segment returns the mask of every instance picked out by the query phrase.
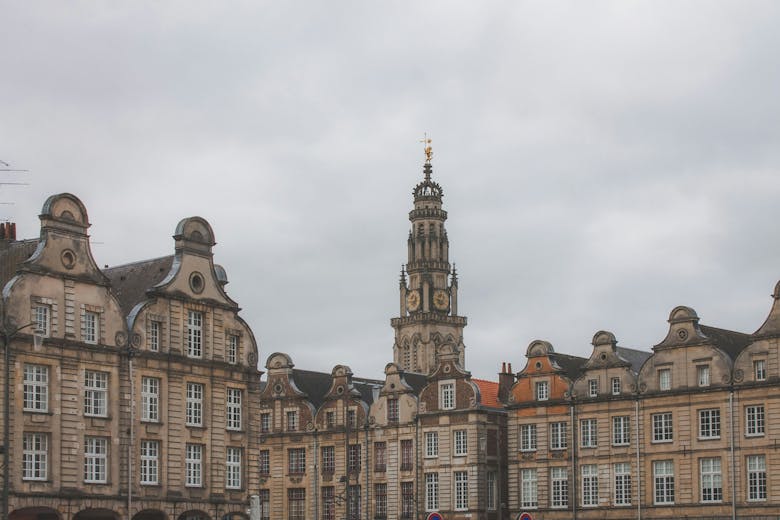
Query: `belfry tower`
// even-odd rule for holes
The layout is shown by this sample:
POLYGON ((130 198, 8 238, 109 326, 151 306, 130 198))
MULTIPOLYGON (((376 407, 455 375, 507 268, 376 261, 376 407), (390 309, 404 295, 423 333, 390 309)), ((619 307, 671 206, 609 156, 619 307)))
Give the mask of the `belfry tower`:
POLYGON ((391 325, 395 329, 394 362, 407 371, 429 374, 435 370, 438 362, 438 350, 443 345, 453 345, 458 349, 460 366, 464 366, 464 356, 463 329, 466 324, 466 318, 457 314, 457 300, 458 281, 455 269, 449 262, 449 242, 444 224, 448 213, 442 209, 443 190, 440 185, 431 179, 432 168, 431 164, 432 152, 430 140, 426 138, 424 178, 414 189, 414 208, 409 214, 411 228, 408 238, 408 257, 406 266, 402 267, 400 281, 400 317, 391 319, 391 325))

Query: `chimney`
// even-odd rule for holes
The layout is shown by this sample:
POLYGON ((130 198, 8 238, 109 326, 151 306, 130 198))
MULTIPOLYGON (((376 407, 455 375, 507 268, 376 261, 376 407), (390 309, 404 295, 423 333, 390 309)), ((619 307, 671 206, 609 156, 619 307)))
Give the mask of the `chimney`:
POLYGON ((16 228, 15 223, 6 222, 4 223, 0 223, 0 240, 7 241, 16 241, 16 228))
POLYGON ((11 224, 10 222, 10 228, 9 239, 15 242, 16 238, 16 224, 12 222, 11 224))
POLYGON ((515 381, 515 377, 511 370, 511 363, 507 365, 507 362, 502 362, 501 372, 499 373, 499 377, 498 400, 503 403, 507 402, 513 385, 515 381))

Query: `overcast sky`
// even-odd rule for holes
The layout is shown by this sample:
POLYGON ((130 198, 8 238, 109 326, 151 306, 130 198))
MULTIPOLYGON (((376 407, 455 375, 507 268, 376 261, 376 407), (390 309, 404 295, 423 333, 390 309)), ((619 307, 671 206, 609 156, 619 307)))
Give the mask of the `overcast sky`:
POLYGON ((773 287, 780 277, 780 30, 780 2, 433 2, 3 2, 0 36, 0 158, 28 174, 0 173, 3 181, 30 182, 30 186, 0 186, 0 216, 17 222, 20 237, 36 237, 41 205, 50 194, 69 191, 82 199, 89 211, 96 262, 110 266, 173 253, 173 229, 181 218, 199 214, 211 223, 216 233, 215 261, 227 269, 230 292, 259 341, 261 363, 275 351, 289 352, 298 368, 328 371, 337 363, 349 364, 357 375, 378 378, 392 357, 393 331, 388 321, 398 313, 398 275, 404 261, 413 187, 422 177, 424 131, 434 140, 434 178, 444 186, 451 254, 460 274, 459 311, 470 320, 465 330, 466 366, 477 377, 494 379, 502 360, 521 370, 527 346, 533 339, 548 339, 558 352, 587 356, 596 330, 614 331, 621 346, 648 350, 665 337, 669 312, 677 305, 693 306, 706 325, 755 332, 769 312, 773 287))

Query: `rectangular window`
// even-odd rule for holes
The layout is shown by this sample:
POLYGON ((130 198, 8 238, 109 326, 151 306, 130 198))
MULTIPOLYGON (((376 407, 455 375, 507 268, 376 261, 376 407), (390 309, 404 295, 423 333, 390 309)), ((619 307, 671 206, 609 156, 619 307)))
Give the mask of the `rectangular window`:
POLYGON ((557 508, 566 507, 568 504, 568 476, 567 468, 563 467, 553 467, 551 470, 551 507, 557 508))
POLYGON ((386 472, 386 442, 374 442, 374 468, 376 472, 386 472))
POLYGON ((624 506, 631 505, 631 482, 630 463, 617 463, 613 465, 614 471, 614 504, 617 506, 624 506))
POLYGON ((444 410, 455 409, 455 387, 454 383, 441 383, 440 386, 440 408, 444 410))
POLYGON ((414 482, 401 482, 401 518, 405 519, 409 519, 413 517, 415 508, 414 491, 414 482))
POLYGON ((454 430, 454 456, 462 456, 467 455, 468 449, 467 430, 454 430))
POLYGON ((653 442, 669 442, 673 440, 673 433, 672 412, 666 412, 664 413, 652 414, 653 434, 653 442))
POLYGON ((270 450, 262 450, 259 452, 258 465, 258 474, 265 476, 270 475, 270 450))
POLYGON ((549 399, 549 387, 547 381, 539 381, 535 383, 535 397, 537 401, 545 401, 549 399))
POLYGON ((226 428, 229 430, 241 430, 242 426, 242 390, 233 388, 227 388, 227 419, 226 428))
POLYGON ((593 448, 597 447, 597 419, 585 419, 580 421, 581 431, 581 447, 586 448, 593 448))
POLYGON ((231 364, 235 364, 238 362, 239 344, 239 337, 231 333, 228 337, 227 349, 226 356, 227 362, 231 364))
POLYGON ((662 391, 667 391, 671 389, 671 369, 660 369, 658 372, 659 389, 662 391))
POLYGON ((767 498, 767 486, 766 463, 765 455, 755 455, 747 457, 746 461, 747 465, 748 501, 765 501, 767 498))
POLYGON ((48 412, 48 366, 25 364, 23 376, 23 411, 42 412, 48 412))
POLYGON ((321 488, 321 494, 323 507, 322 508, 322 520, 335 520, 335 496, 334 487, 330 486, 321 488))
POLYGON ((425 457, 430 458, 437 457, 439 452, 438 447, 438 432, 432 431, 434 432, 426 432, 425 434, 426 448, 425 457))
POLYGON ((103 484, 107 482, 107 461, 108 439, 101 437, 85 437, 84 450, 84 483, 94 483, 103 484))
POLYGON ((305 448, 292 448, 288 450, 288 470, 289 474, 304 474, 306 467, 306 452, 305 448))
POLYGON ((49 337, 51 332, 51 307, 48 305, 35 305, 34 312, 33 321, 36 325, 35 331, 44 337, 49 337))
POLYGON ((107 406, 108 388, 108 373, 85 370, 84 381, 84 386, 85 390, 84 397, 84 416, 106 417, 108 414, 107 406))
POLYGON ((359 472, 361 469, 361 445, 357 444, 350 444, 348 448, 348 471, 353 472, 359 472))
POLYGON ((159 418, 160 381, 160 379, 151 377, 142 377, 142 408, 141 421, 158 422, 159 418))
POLYGON ((22 476, 22 480, 30 480, 43 481, 47 480, 48 458, 48 436, 44 433, 24 433, 23 439, 22 476))
POLYGON ((413 445, 411 439, 404 439, 400 441, 401 451, 401 471, 409 471, 413 469, 413 445))
POLYGON ((630 416, 614 416, 613 419, 612 440, 612 444, 616 446, 624 446, 630 444, 630 416))
POLYGON ((140 448, 140 481, 141 485, 157 485, 159 482, 159 469, 160 445, 159 441, 153 440, 142 440, 140 448))
POLYGON ((620 377, 613 377, 611 380, 611 391, 612 395, 620 395, 621 393, 621 381, 620 377))
POLYGON ((590 464, 581 466, 582 500, 582 506, 598 506, 598 467, 594 464, 590 464))
POLYGON ((588 381, 588 385, 589 397, 597 397, 598 395, 598 379, 591 379, 589 380, 588 381))
POLYGON ((335 423, 336 415, 334 411, 327 411, 326 414, 326 428, 328 429, 332 429, 335 427, 335 423))
POLYGON ((201 487, 203 484, 203 460, 203 446, 196 444, 186 444, 185 471, 186 474, 185 487, 201 487))
POLYGON ((187 353, 188 357, 197 358, 202 358, 202 334, 203 316, 201 312, 192 311, 188 311, 187 334, 187 353))
POLYGON ((385 483, 374 484, 374 518, 387 518, 387 484, 385 483))
POLYGON ((720 438, 721 428, 720 413, 720 409, 709 409, 705 410, 699 410, 699 439, 716 439, 720 438))
POLYGON ((764 405, 755 405, 745 407, 746 413, 746 436, 763 436, 765 432, 765 420, 764 405))
POLYGON ((699 460, 700 466, 701 502, 721 502, 723 498, 721 467, 721 458, 703 458, 699 460))
POLYGON ((84 315, 83 340, 86 343, 93 344, 97 344, 99 336, 99 313, 86 311, 84 315))
POLYGON ((361 485, 350 485, 347 489, 347 520, 360 520, 361 516, 361 485))
POLYGON ((399 412, 398 399, 390 398, 387 401, 387 419, 389 423, 397 423, 399 420, 399 412))
POLYGON ((287 431, 298 431, 298 411, 286 411, 286 427, 287 431))
POLYGON ((497 481, 496 477, 497 475, 495 471, 488 471, 486 474, 486 498, 487 506, 488 510, 495 510, 497 505, 497 481))
POLYGON ((204 384, 194 383, 188 382, 186 386, 186 425, 199 427, 203 425, 202 419, 203 415, 204 384))
POLYGON ((242 489, 242 449, 237 447, 227 447, 226 452, 226 489, 242 489))
POLYGON ((767 377, 766 364, 766 360, 754 360, 753 363, 753 372, 755 381, 765 381, 767 377))
POLYGON ((334 446, 324 446, 321 451, 322 459, 322 469, 323 473, 333 473, 335 470, 335 450, 334 446))
POLYGON ((697 366, 697 378, 699 387, 708 387, 710 384, 710 367, 707 365, 703 366, 697 366))
POLYGON ((675 499, 675 487, 673 462, 670 460, 653 461, 654 488, 654 504, 673 504, 675 499))
POLYGON ((271 413, 260 413, 260 427, 261 433, 269 433, 271 430, 271 413))
POLYGON ((306 509, 305 488, 295 488, 289 489, 288 487, 288 520, 306 520, 306 509))
POLYGON ((521 507, 534 508, 538 507, 538 494, 537 469, 521 469, 521 507))
POLYGON ((439 477, 438 473, 425 473, 425 480, 426 484, 425 493, 425 504, 426 512, 431 512, 439 509, 439 477))
POLYGON ((454 473, 455 491, 455 510, 463 511, 468 509, 468 473, 465 471, 458 471, 454 473))
POLYGON ((563 422, 558 422, 554 423, 550 423, 550 450, 561 450, 567 448, 567 423, 563 422))
POLYGON ((270 490, 266 489, 259 490, 260 514, 260 520, 270 520, 271 507, 270 504, 270 490))
POLYGON ((536 451, 537 447, 537 424, 525 424, 520 426, 520 451, 536 451))
POLYGON ((149 350, 153 352, 158 352, 160 349, 161 325, 160 321, 150 321, 149 344, 149 350))
POLYGON ((356 420, 356 410, 352 409, 348 409, 350 410, 347 410, 347 424, 349 428, 355 428, 357 423, 356 420))

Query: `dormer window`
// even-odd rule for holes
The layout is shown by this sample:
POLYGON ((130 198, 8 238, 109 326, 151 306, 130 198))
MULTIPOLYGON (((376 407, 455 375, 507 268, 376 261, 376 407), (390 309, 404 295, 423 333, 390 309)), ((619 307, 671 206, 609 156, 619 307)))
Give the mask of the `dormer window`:
POLYGON ((202 329, 203 317, 201 312, 190 311, 188 312, 187 335, 187 356, 194 358, 202 358, 202 329))
POLYGON ((766 360, 754 360, 753 363, 753 372, 755 381, 764 381, 767 379, 766 364, 766 360))
POLYGON ((658 371, 658 378, 659 390, 663 391, 667 391, 671 389, 671 369, 662 369, 658 371))
POLYGON ((39 304, 34 307, 34 316, 32 321, 36 324, 36 330, 44 337, 49 337, 51 329, 50 325, 51 323, 51 306, 39 304))
POLYGON ((707 364, 703 366, 697 366, 697 378, 699 387, 706 387, 710 386, 710 368, 707 364))
POLYGON ((597 397, 598 395, 598 379, 591 379, 589 380, 588 381, 588 393, 589 397, 597 397))
POLYGON ((549 385, 547 381, 540 381, 535 383, 535 396, 537 401, 545 401, 549 399, 549 385))
POLYGON ((234 334, 230 334, 228 337, 227 353, 226 354, 227 362, 231 364, 236 364, 238 361, 239 337, 234 334))
POLYGON ((621 392, 621 381, 619 377, 613 377, 611 380, 611 391, 612 395, 619 395, 621 392))
POLYGON ((444 410, 455 409, 455 387, 454 383, 442 383, 440 386, 440 408, 444 410))
POLYGON ((388 398, 387 403, 388 407, 387 408, 387 419, 389 423, 397 423, 399 419, 399 412, 398 399, 394 398, 388 398))
POLYGON ((99 313, 87 311, 84 313, 83 336, 84 343, 97 344, 99 335, 99 313))

